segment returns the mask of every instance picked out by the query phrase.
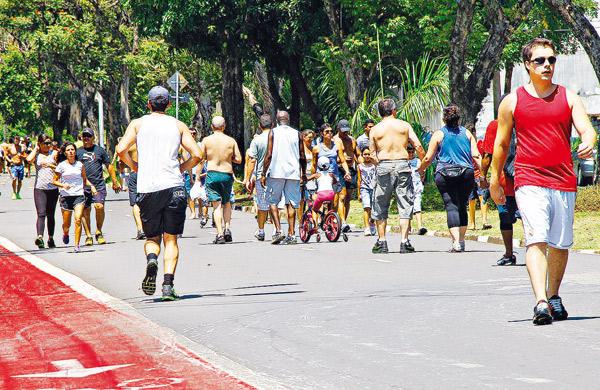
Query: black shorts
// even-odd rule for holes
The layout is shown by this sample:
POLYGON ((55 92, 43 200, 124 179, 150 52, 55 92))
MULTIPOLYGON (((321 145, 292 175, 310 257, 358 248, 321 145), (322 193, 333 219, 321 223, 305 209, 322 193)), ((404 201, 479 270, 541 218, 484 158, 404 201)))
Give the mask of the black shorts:
POLYGON ((129 198, 130 206, 133 206, 132 207, 136 204, 137 190, 137 172, 131 172, 128 177, 127 182, 129 198))
POLYGON ((352 167, 349 167, 349 172, 351 177, 351 181, 345 181, 344 177, 345 173, 345 170, 340 166, 339 170, 340 174, 338 180, 342 183, 344 183, 346 189, 348 190, 357 189, 358 175, 358 174, 357 170, 352 167))
POLYGON ((85 196, 83 195, 79 195, 77 196, 61 196, 60 199, 60 205, 61 209, 70 211, 74 211, 76 206, 82 204, 80 205, 85 205, 85 196))
POLYGON ((184 187, 181 186, 150 193, 137 193, 136 202, 139 206, 144 234, 148 237, 154 237, 159 236, 165 233, 173 235, 178 235, 183 233, 185 220, 186 216, 187 200, 184 187))

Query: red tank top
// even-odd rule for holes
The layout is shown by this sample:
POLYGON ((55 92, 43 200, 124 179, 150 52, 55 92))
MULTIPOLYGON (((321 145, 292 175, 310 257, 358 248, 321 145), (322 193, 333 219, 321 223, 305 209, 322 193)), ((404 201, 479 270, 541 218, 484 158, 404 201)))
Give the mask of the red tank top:
POLYGON ((533 185, 562 191, 575 192, 577 189, 571 154, 570 139, 572 128, 572 117, 571 109, 568 104, 565 87, 557 86, 554 92, 544 99, 531 96, 523 86, 517 89, 517 103, 514 113, 515 127, 517 138, 517 150, 515 164, 515 188, 527 185, 533 185))

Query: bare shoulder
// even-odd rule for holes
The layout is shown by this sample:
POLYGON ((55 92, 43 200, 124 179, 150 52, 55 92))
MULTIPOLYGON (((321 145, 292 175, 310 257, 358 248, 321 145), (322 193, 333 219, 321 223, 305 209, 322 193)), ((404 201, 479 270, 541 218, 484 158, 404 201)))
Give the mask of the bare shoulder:
POLYGON ((187 125, 181 121, 176 119, 176 123, 179 130, 182 132, 186 130, 190 131, 187 125))
POLYGON ((575 92, 565 87, 562 88, 565 88, 566 96, 569 107, 573 107, 575 103, 579 103, 581 100, 578 94, 575 92))
POLYGON ((141 116, 140 118, 136 118, 130 121, 129 127, 133 128, 137 130, 141 127, 142 121, 143 118, 141 116))
POLYGON ((507 95, 502 101, 500 104, 499 109, 499 115, 501 115, 501 113, 506 113, 508 112, 512 114, 514 111, 516 107, 517 101, 517 91, 513 91, 507 95))

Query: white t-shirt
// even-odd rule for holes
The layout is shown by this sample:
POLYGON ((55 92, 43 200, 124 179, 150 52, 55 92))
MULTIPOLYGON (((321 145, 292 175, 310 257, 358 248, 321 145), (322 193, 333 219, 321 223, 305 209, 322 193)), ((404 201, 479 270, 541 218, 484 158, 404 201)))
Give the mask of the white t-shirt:
POLYGON ((320 176, 316 179, 317 181, 317 192, 326 191, 333 191, 333 177, 327 172, 320 172, 320 176))
POLYGON ((64 197, 67 196, 79 196, 84 195, 83 182, 82 174, 83 164, 79 161, 77 161, 73 164, 71 164, 66 160, 57 165, 55 171, 61 175, 60 183, 68 184, 72 187, 68 188, 70 189, 60 188, 60 195, 64 197))

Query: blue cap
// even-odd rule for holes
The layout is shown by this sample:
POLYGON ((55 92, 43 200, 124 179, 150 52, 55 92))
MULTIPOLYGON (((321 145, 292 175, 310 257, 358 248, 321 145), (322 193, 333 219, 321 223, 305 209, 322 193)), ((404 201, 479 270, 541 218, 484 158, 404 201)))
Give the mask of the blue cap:
POLYGON ((337 129, 342 132, 349 132, 351 129, 350 124, 348 120, 343 119, 339 121, 337 125, 337 129))
POLYGON ((169 101, 170 97, 169 93, 167 89, 161 86, 155 86, 149 91, 148 96, 148 100, 152 102, 163 103, 165 103, 169 101))

